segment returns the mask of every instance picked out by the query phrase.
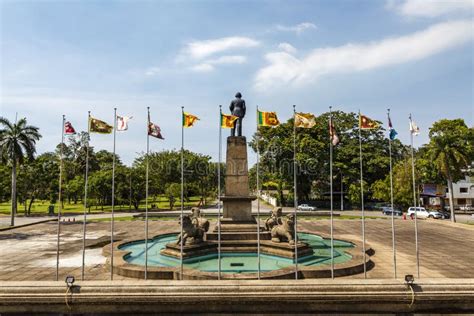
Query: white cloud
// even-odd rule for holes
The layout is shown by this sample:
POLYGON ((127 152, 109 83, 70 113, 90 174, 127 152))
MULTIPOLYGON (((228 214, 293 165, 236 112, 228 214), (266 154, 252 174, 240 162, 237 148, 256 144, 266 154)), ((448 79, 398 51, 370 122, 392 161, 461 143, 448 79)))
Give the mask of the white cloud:
POLYGON ((198 72, 205 73, 213 71, 215 68, 215 67, 208 63, 202 63, 191 67, 191 70, 195 72, 198 72))
POLYGON ((283 51, 288 53, 293 54, 297 52, 297 49, 289 43, 283 42, 278 45, 278 48, 283 51))
POLYGON ((474 0, 404 0, 400 1, 394 0, 389 0, 387 3, 387 8, 394 10, 398 13, 405 16, 430 17, 435 17, 458 12, 473 12, 474 6, 474 0))
POLYGON ((148 76, 154 76, 160 72, 160 68, 158 67, 151 67, 147 69, 146 68, 145 75, 148 76))
POLYGON ((292 26, 277 25, 276 28, 277 30, 281 31, 294 32, 299 35, 300 34, 307 30, 314 29, 314 30, 317 29, 316 25, 312 23, 308 22, 305 22, 292 26))
POLYGON ((299 59, 286 52, 277 52, 269 53, 265 57, 269 64, 258 71, 256 75, 254 85, 257 90, 266 90, 276 86, 288 84, 301 86, 327 74, 344 73, 362 71, 419 60, 471 41, 473 37, 473 23, 468 20, 459 20, 461 21, 448 22, 436 24, 424 30, 412 34, 399 37, 389 38, 376 42, 353 44, 352 43, 337 47, 331 47, 315 49, 303 58, 299 59))
POLYGON ((248 59, 244 56, 238 55, 229 55, 227 56, 222 56, 215 59, 210 59, 191 67, 191 70, 195 72, 199 72, 203 73, 210 72, 216 69, 214 65, 235 64, 241 64, 245 63, 248 59))
POLYGON ((229 55, 227 56, 222 56, 218 58, 206 61, 208 62, 206 63, 213 64, 242 64, 246 62, 247 60, 248 59, 244 56, 240 55, 229 55))
POLYGON ((178 59, 189 59, 187 58, 197 59, 201 59, 206 58, 217 53, 221 53, 232 49, 251 48, 259 46, 260 42, 254 39, 247 37, 225 37, 223 38, 200 41, 196 41, 188 43, 178 59))

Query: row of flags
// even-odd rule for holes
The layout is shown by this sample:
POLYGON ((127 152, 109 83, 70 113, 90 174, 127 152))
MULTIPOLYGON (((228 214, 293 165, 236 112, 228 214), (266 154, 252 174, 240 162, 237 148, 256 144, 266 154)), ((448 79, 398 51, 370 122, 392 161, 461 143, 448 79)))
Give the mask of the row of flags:
MULTIPOLYGON (((276 112, 257 111, 257 123, 259 127, 274 127, 280 125, 276 112)), ((309 113, 296 112, 294 116, 294 123, 297 128, 313 128, 316 124, 316 115, 309 113)), ((89 131, 93 133, 110 134, 113 132, 113 126, 101 120, 89 116, 89 131)), ((359 128, 362 130, 367 130, 379 128, 380 124, 367 116, 359 114, 359 128)), ((229 114, 222 113, 220 119, 220 126, 223 128, 233 128, 236 120, 240 117, 229 114)), ((195 123, 200 119, 195 115, 183 111, 182 118, 182 126, 186 128, 193 127, 195 123)), ((116 115, 116 131, 127 131, 129 122, 133 117, 116 115)), ((161 133, 161 128, 152 122, 148 116, 148 135, 160 139, 164 139, 161 133)), ((331 142, 334 146, 338 144, 339 140, 333 120, 331 115, 329 122, 329 133, 331 142)), ((389 139, 394 140, 398 134, 394 128, 390 116, 388 114, 389 139)), ((64 133, 67 135, 72 135, 76 133, 75 129, 69 121, 65 121, 64 133)), ((419 134, 420 130, 414 121, 410 118, 409 130, 415 136, 419 134)))

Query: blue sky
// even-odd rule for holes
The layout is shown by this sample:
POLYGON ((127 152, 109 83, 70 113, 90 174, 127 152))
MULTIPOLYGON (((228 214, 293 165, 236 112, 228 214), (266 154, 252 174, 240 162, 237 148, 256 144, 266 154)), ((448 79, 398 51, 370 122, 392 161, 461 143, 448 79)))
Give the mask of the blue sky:
MULTIPOLYGON (((244 134, 249 138, 255 130, 255 107, 278 112, 281 121, 290 118, 295 103, 298 111, 319 113, 328 111, 328 106, 345 111, 361 111, 368 116, 385 122, 386 108, 391 107, 392 120, 401 140, 409 144, 408 117, 410 111, 423 132, 416 140, 417 146, 428 141, 427 131, 434 121, 443 118, 463 118, 470 127, 474 122, 473 77, 473 2, 469 0, 438 1, 420 0, 358 1, 32 1, 1 1, 1 71, 0 114, 14 121, 16 113, 41 129, 43 136, 38 145, 38 152, 51 151, 60 140, 61 114, 65 115, 77 130, 86 130, 88 109, 94 117, 113 123, 113 107, 122 115, 133 115, 129 131, 117 135, 117 152, 125 163, 130 164, 138 152, 146 150, 146 107, 150 105, 152 121, 161 126, 166 141, 151 139, 151 151, 180 148, 180 106, 202 118, 195 127, 185 131, 185 148, 218 158, 218 104, 226 110, 236 91, 241 91, 249 109, 244 125, 244 134)), ((112 150, 112 136, 92 134, 92 145, 97 149, 112 150)))

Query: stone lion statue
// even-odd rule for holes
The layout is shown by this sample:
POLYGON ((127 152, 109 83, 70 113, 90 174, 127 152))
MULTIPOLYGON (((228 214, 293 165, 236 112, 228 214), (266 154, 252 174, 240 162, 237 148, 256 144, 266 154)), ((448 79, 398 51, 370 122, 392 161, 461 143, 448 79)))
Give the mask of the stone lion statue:
POLYGON ((181 234, 179 234, 179 235, 177 243, 180 246, 182 241, 183 245, 190 244, 195 244, 203 241, 203 239, 205 232, 202 228, 197 226, 193 224, 193 221, 190 215, 184 215, 182 221, 183 219, 183 230, 181 234), (189 241, 187 240, 190 239, 189 241))
POLYGON ((294 236, 295 232, 294 228, 295 222, 295 215, 293 214, 288 214, 282 224, 283 225, 278 225, 274 226, 271 230, 271 235, 273 243, 274 242, 279 242, 288 241, 289 244, 293 244, 295 243, 294 236))
POLYGON ((201 216, 200 208, 194 207, 191 209, 192 213, 192 222, 195 227, 200 228, 205 232, 208 232, 210 224, 208 220, 205 218, 201 216))
POLYGON ((265 228, 267 231, 271 231, 273 227, 283 224, 281 219, 282 215, 282 208, 280 207, 274 207, 271 212, 271 216, 265 221, 265 228))

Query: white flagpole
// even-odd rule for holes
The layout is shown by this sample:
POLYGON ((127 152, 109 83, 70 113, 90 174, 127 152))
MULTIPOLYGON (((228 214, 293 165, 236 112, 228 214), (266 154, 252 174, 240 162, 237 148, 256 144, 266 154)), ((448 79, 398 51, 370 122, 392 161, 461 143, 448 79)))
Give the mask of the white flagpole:
POLYGON ((218 278, 220 281, 221 277, 221 221, 220 223, 221 215, 221 150, 222 144, 221 146, 222 140, 222 126, 221 122, 222 118, 222 105, 219 105, 219 110, 220 114, 219 119, 219 141, 218 164, 218 216, 217 220, 218 238, 218 278))
POLYGON ((257 189, 257 256, 258 273, 257 275, 259 281, 260 279, 261 270, 260 253, 260 192, 259 171, 259 162, 260 158, 259 147, 259 137, 260 139, 259 130, 259 117, 258 104, 257 107, 257 140, 256 138, 257 152, 256 181, 257 181, 256 185, 257 189))
POLYGON ((149 132, 148 132, 150 121, 150 107, 147 107, 147 127, 146 132, 147 130, 146 147, 146 185, 145 208, 145 273, 144 277, 146 281, 148 277, 148 203, 149 181, 149 132))
POLYGON ((344 209, 343 193, 343 177, 342 170, 340 170, 341 178, 341 204, 340 208, 342 212, 344 209))
MULTIPOLYGON (((182 133, 181 138, 182 142, 181 151, 181 222, 181 236, 183 236, 184 206, 184 121, 182 124, 182 133)), ((183 272, 183 259, 184 241, 181 237, 180 254, 181 259, 180 264, 180 275, 181 275, 180 279, 182 280, 184 279, 183 272)), ((184 116, 184 108, 182 105, 182 119, 184 116)))
POLYGON ((415 173, 414 158, 413 131, 411 130, 413 125, 412 121, 412 117, 411 112, 409 116, 410 123, 411 147, 412 169, 413 192, 413 198, 415 210, 414 214, 415 228, 415 241, 416 259, 417 273, 417 277, 420 278, 419 254, 418 236, 417 215, 417 209, 416 194, 415 173))
POLYGON ((293 141, 293 145, 294 153, 293 157, 294 169, 294 199, 295 219, 294 228, 295 232, 294 239, 295 263, 295 278, 297 281, 298 277, 298 262, 297 231, 297 210, 298 206, 297 189, 297 172, 296 149, 296 105, 293 105, 294 114, 294 118, 293 141))
POLYGON ((360 168, 360 175, 361 197, 361 208, 362 222, 361 220, 362 226, 362 239, 363 245, 362 243, 363 260, 364 274, 364 278, 367 278, 366 263, 365 230, 365 217, 364 202, 363 181, 363 172, 362 151, 361 129, 361 115, 359 110, 359 136, 360 168))
POLYGON ((114 248, 114 219, 115 197, 115 168, 116 140, 116 134, 117 108, 114 108, 114 113, 113 136, 113 154, 112 177, 112 189, 111 212, 111 246, 110 250, 111 254, 110 261, 110 279, 113 280, 113 276, 114 248))
POLYGON ((56 281, 60 280, 59 279, 59 262, 60 240, 60 225, 62 209, 62 182, 63 160, 63 155, 64 137, 65 115, 63 115, 62 118, 62 128, 61 145, 60 150, 59 183, 59 187, 58 200, 59 202, 57 218, 57 238, 56 261, 56 281))
POLYGON ((132 178, 131 180, 132 174, 131 176, 132 172, 132 170, 130 167, 129 176, 129 209, 131 212, 132 202, 132 178))
MULTIPOLYGON (((330 137, 330 227, 331 249, 331 278, 334 279, 334 245, 333 224, 334 226, 333 219, 333 141, 333 137, 330 137)), ((333 129, 332 114, 332 105, 328 108, 330 109, 330 113, 329 124, 330 134, 334 133, 333 129)))
MULTIPOLYGON (((392 158, 392 144, 391 134, 389 134, 389 154, 390 160, 389 158, 390 172, 390 186, 391 204, 392 214, 391 218, 392 234, 392 238, 393 258, 394 276, 395 280, 397 278, 396 257, 396 248, 395 235, 394 214, 394 207, 393 186, 393 179, 392 158)), ((390 109, 387 109, 387 114, 389 122, 391 122, 390 117, 390 109)))
POLYGON ((85 187, 84 194, 84 205, 83 232, 82 255, 81 279, 82 280, 84 280, 85 270, 85 253, 86 233, 87 211, 87 202, 88 184, 88 180, 89 158, 89 152, 90 130, 90 111, 88 111, 88 130, 87 134, 86 153, 85 187))

